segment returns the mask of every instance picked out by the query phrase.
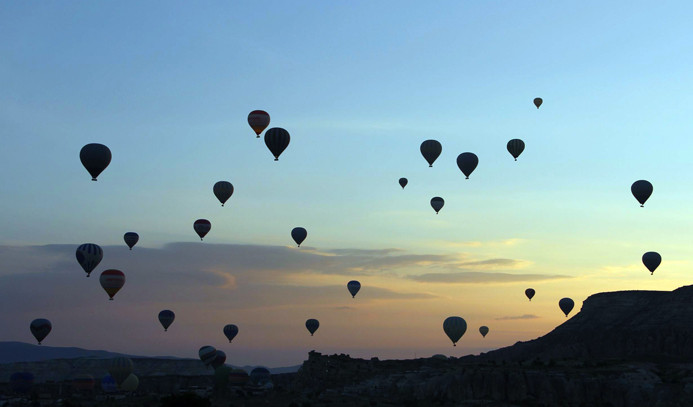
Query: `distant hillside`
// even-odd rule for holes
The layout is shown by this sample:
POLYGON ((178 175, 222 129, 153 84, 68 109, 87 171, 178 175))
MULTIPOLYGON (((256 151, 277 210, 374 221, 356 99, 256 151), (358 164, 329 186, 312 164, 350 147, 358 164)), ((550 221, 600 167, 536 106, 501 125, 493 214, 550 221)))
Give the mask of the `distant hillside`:
POLYGON ((539 359, 544 360, 569 358, 585 360, 596 359, 620 359, 632 361, 652 361, 693 362, 693 286, 685 286, 672 291, 625 291, 594 294, 586 299, 580 312, 544 336, 527 342, 519 342, 512 346, 496 350, 480 355, 480 359, 516 361, 539 359))
POLYGON ((123 354, 105 351, 106 350, 90 350, 74 347, 54 347, 42 345, 41 346, 20 342, 11 341, 9 342, 0 342, 0 364, 19 362, 31 362, 57 359, 90 358, 101 359, 125 356, 132 356, 123 354))

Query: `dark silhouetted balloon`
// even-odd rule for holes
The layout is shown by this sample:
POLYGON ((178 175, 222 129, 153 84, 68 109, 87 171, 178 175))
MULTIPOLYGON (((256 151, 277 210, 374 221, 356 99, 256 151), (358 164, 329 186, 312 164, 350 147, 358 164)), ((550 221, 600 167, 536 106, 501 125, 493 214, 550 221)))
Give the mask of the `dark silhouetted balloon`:
POLYGON ((253 130, 256 134, 258 139, 260 134, 270 123, 270 117, 268 113, 262 110, 253 110, 248 116, 248 123, 253 130))
POLYGON ((216 357, 216 353, 217 351, 215 347, 207 345, 209 346, 204 346, 199 349, 198 354, 200 359, 206 366, 210 366, 212 362, 216 357))
POLYGON ((421 153, 426 160, 429 164, 429 167, 433 167, 431 166, 440 155, 442 151, 442 145, 436 140, 425 140, 421 145, 420 148, 421 153))
POLYGON ((116 382, 110 374, 107 374, 102 378, 101 383, 101 387, 104 392, 109 393, 116 392, 118 389, 116 382))
POLYGON ((80 152, 80 159, 83 165, 92 177, 92 181, 96 181, 99 174, 105 170, 110 163, 112 158, 110 149, 105 145, 94 143, 84 145, 80 152))
POLYGON ((457 164, 459 168, 463 173, 466 177, 467 180, 478 164, 478 157, 474 153, 468 152, 464 152, 457 157, 457 164))
POLYGON ((213 187, 213 193, 221 203, 223 207, 224 204, 232 195, 234 191, 234 187, 230 182, 226 181, 218 181, 213 187))
POLYGON ((203 240, 203 238, 211 229, 211 222, 205 219, 199 219, 194 222, 194 229, 196 233, 197 233, 201 240, 203 240))
POLYGON ((250 372, 249 379, 252 384, 258 386, 268 382, 271 380, 271 373, 267 368, 263 367, 256 367, 250 372))
POLYGON ((316 319, 308 319, 305 324, 305 325, 312 337, 314 333, 315 333, 319 326, 319 321, 316 319))
POLYGON ((133 371, 133 363, 131 359, 126 357, 119 357, 111 359, 108 370, 117 385, 121 386, 123 383, 133 371))
POLYGON ((301 227, 294 227, 291 232, 291 236, 300 248, 301 243, 305 240, 307 236, 307 232, 305 228, 301 227))
POLYGON ((79 246, 76 251, 76 258, 78 262, 87 274, 88 278, 90 274, 103 258, 103 252, 100 246, 92 243, 86 243, 79 246))
POLYGON ((645 180, 639 180, 634 182, 631 187, 631 191, 633 195, 638 201, 641 205, 639 206, 643 207, 645 203, 651 195, 653 191, 653 187, 651 183, 645 180))
POLYGON ((52 325, 50 321, 46 319, 40 318, 41 319, 36 319, 31 322, 30 326, 30 330, 32 334, 37 340, 39 345, 41 345, 41 341, 46 338, 46 336, 50 333, 52 329, 52 325))
POLYGON ((215 357, 210 364, 212 368, 216 369, 224 365, 224 364, 226 360, 226 356, 225 352, 222 351, 217 349, 215 357))
POLYGON ((96 381, 94 377, 90 374, 86 373, 78 373, 72 380, 72 385, 75 390, 80 391, 88 391, 93 389, 95 385, 96 381))
POLYGON ((533 102, 537 109, 541 106, 543 102, 542 98, 538 98, 538 97, 534 99, 533 102))
POLYGON ((265 143, 268 148, 274 156, 276 161, 278 161, 278 158, 281 154, 288 146, 290 141, 290 137, 289 132, 282 128, 270 128, 265 134, 265 143))
POLYGON ((361 287, 361 285, 359 281, 354 280, 347 282, 347 286, 348 290, 352 296, 353 299, 355 296, 359 291, 361 287))
POLYGON ((404 189, 408 182, 407 178, 400 178, 399 181, 399 185, 404 189))
POLYGON ((567 317, 574 307, 574 302, 572 299, 568 298, 562 298, 559 302, 559 306, 566 316, 567 317))
POLYGON ((431 199, 430 203, 431 207, 435 210, 436 214, 442 209, 444 205, 444 201, 443 198, 439 197, 435 197, 431 199))
POLYGON ((137 376, 132 373, 120 384, 120 389, 123 391, 127 392, 131 392, 135 391, 138 387, 139 383, 139 380, 137 376))
POLYGON ((107 293, 109 296, 109 300, 113 300, 113 298, 118 291, 124 286, 125 280, 125 276, 123 272, 119 270, 114 269, 110 269, 102 272, 100 276, 100 283, 102 287, 107 293))
POLYGON ((173 311, 169 310, 163 310, 158 314, 158 318, 162 326, 164 327, 165 331, 167 331, 167 328, 174 322, 175 318, 175 314, 173 311))
POLYGON ((131 250, 138 241, 139 240, 139 236, 137 233, 133 232, 128 232, 124 234, 124 240, 126 244, 130 249, 131 250))
POLYGON ((661 263, 662 259, 659 253, 655 252, 645 252, 642 257, 642 261, 648 270, 653 274, 654 272, 661 263))
POLYGON ((238 335, 239 329, 236 325, 232 324, 228 324, 223 327, 223 331, 224 335, 228 338, 229 343, 231 343, 233 339, 238 335))
POLYGON ((489 330, 490 329, 486 326, 481 326, 479 329, 480 334, 481 332, 482 337, 484 337, 488 334, 489 330))
POLYGON ((518 157, 524 150, 525 148, 525 143, 520 139, 511 139, 507 144, 507 150, 514 158, 516 162, 518 157))
POLYGON ((459 341, 466 331, 467 327, 466 321, 462 318, 458 316, 452 316, 445 319, 443 326, 444 331, 453 343, 453 346, 456 346, 456 342, 459 341))
POLYGON ((529 300, 530 302, 532 298, 533 298, 535 294, 535 290, 531 288, 529 288, 525 290, 525 294, 529 300))

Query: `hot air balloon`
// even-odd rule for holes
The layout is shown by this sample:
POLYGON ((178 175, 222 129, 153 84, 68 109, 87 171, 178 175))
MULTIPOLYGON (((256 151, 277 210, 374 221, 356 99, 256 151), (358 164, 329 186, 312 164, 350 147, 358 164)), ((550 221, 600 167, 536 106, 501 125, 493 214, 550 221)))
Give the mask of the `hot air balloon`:
POLYGON ((662 259, 659 253, 655 252, 645 252, 642 257, 642 262, 651 273, 651 276, 660 264, 662 259))
POLYGON ((109 393, 116 392, 118 389, 114 379, 113 378, 110 374, 107 374, 102 378, 101 383, 101 387, 104 392, 109 393))
POLYGON ((431 166, 440 155, 442 151, 442 145, 436 140, 425 140, 421 145, 420 148, 421 153, 426 160, 429 164, 429 167, 433 167, 431 166))
POLYGON ((110 163, 112 157, 110 149, 105 145, 94 143, 84 145, 80 152, 80 159, 83 165, 92 177, 92 181, 97 181, 98 176, 110 163))
POLYGON ((251 371, 249 379, 253 385, 258 386, 268 382, 271 380, 271 374, 269 370, 264 367, 256 367, 251 371))
POLYGON ((479 329, 480 334, 481 332, 482 337, 484 337, 488 334, 489 330, 490 329, 486 326, 481 326, 479 329))
POLYGON ((531 300, 535 294, 535 290, 531 288, 529 288, 525 290, 525 294, 529 300, 530 302, 531 300))
POLYGON ((32 321, 30 325, 30 330, 32 334, 37 340, 39 345, 41 345, 41 341, 46 338, 46 336, 50 333, 52 329, 52 325, 50 321, 46 319, 40 318, 32 321))
POLYGON ((511 139, 507 144, 507 149, 510 154, 514 157, 515 161, 517 161, 517 157, 522 153, 525 148, 525 143, 520 139, 511 139))
POLYGON ((194 222, 194 229, 202 241, 204 236, 211 230, 211 224, 208 220, 204 219, 199 219, 194 222))
POLYGON ((78 391, 89 391, 93 389, 95 385, 95 378, 91 375, 87 373, 78 373, 72 380, 72 386, 78 391))
POLYGON ((457 157, 457 164, 459 168, 463 173, 466 177, 467 180, 478 164, 478 157, 474 153, 468 152, 464 152, 457 157))
POLYGON ((403 190, 408 183, 408 182, 407 178, 400 178, 399 180, 399 184, 403 190))
POLYGON ((533 102, 537 109, 539 109, 539 108, 543 102, 542 98, 537 97, 537 98, 534 99, 533 102))
POLYGON ((270 128, 265 134, 265 143, 268 148, 274 156, 276 161, 278 161, 278 158, 281 154, 287 147, 290 141, 290 137, 289 132, 282 128, 270 128))
POLYGON ((78 262, 87 274, 88 278, 90 274, 103 258, 103 252, 100 246, 92 243, 86 243, 79 246, 76 251, 76 257, 78 262))
POLYGON ((133 371, 133 363, 131 359, 126 357, 118 357, 111 359, 108 370, 117 385, 121 386, 123 383, 133 371))
POLYGON ((123 272, 119 270, 113 269, 109 269, 101 273, 100 278, 100 283, 102 287, 107 293, 109 296, 109 300, 113 300, 113 296, 124 286, 125 280, 125 276, 123 272))
POLYGON ((209 366, 212 362, 216 356, 217 349, 212 346, 204 346, 199 349, 198 354, 200 359, 205 365, 209 366))
POLYGON ((312 337, 314 333, 315 333, 319 326, 319 321, 316 319, 308 319, 305 324, 305 325, 312 337))
POLYGON ((164 327, 165 331, 167 331, 167 328, 174 322, 175 318, 175 314, 173 311, 169 310, 163 310, 158 314, 158 318, 162 326, 164 327))
POLYGON ((217 350, 214 359, 209 364, 213 367, 211 368, 217 369, 222 366, 223 366, 226 360, 226 353, 220 350, 217 350))
POLYGON ((431 206, 435 211, 437 215, 444 205, 444 201, 443 198, 439 197, 435 197, 431 199, 430 204, 431 206))
POLYGON ((230 386, 241 386, 249 381, 249 374, 245 370, 238 368, 232 368, 229 372, 228 379, 230 386))
POLYGON ((566 316, 567 317, 569 313, 570 313, 574 306, 574 302, 572 299, 568 298, 562 298, 559 302, 559 306, 566 316))
POLYGON ((452 316, 445 319, 443 326, 444 331, 453 343, 453 346, 456 346, 456 342, 460 340, 460 339, 466 331, 467 327, 466 321, 462 318, 458 316, 452 316))
POLYGON ((128 232, 124 234, 124 240, 127 246, 132 250, 132 247, 137 243, 139 239, 139 235, 137 233, 133 232, 128 232))
POLYGON ((253 130, 256 134, 258 139, 261 132, 266 128, 267 128, 270 122, 270 117, 268 113, 262 110, 253 110, 248 116, 248 123, 253 130))
POLYGON ((34 375, 29 372, 14 372, 10 377, 10 387, 15 393, 22 394, 26 394, 30 392, 33 386, 34 380, 34 375))
POLYGON ((305 240, 307 236, 307 232, 305 228, 301 227, 294 227, 291 232, 291 236, 296 243, 300 248, 300 244, 305 240))
POLYGON ((120 384, 120 388, 122 391, 131 392, 135 391, 138 387, 139 383, 139 380, 137 376, 132 373, 120 384))
POLYGON ((653 187, 651 183, 645 180, 639 180, 634 182, 631 187, 631 191, 633 195, 638 201, 641 205, 639 206, 643 207, 645 203, 651 195, 653 191, 653 187))
POLYGON ((221 203, 223 208, 225 202, 231 197, 234 191, 234 187, 230 182, 226 181, 217 181, 213 187, 213 193, 221 203))
POLYGON ((356 294, 357 294, 361 287, 361 285, 359 281, 354 280, 347 282, 347 286, 348 290, 352 296, 352 298, 354 298, 356 294))
POLYGON ((237 326, 233 324, 228 324, 224 326, 223 331, 224 335, 226 336, 229 341, 230 344, 237 335, 239 331, 239 330, 237 326))

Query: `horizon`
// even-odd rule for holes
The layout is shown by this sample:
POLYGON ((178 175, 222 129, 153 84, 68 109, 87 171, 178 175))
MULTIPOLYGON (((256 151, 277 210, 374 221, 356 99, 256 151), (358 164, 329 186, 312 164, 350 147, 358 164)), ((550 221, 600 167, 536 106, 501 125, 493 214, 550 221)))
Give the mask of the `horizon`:
POLYGON ((360 358, 400 359, 476 354, 540 337, 567 320, 557 305, 563 296, 574 299, 573 317, 589 294, 630 290, 670 291, 689 284, 692 191, 686 187, 693 124, 682 107, 692 104, 693 82, 690 77, 688 3, 584 2, 573 6, 542 1, 492 4, 328 3, 264 1, 249 3, 48 3, 28 1, 0 4, 0 71, 0 124, 3 197, 0 201, 0 308, 0 341, 35 342, 28 326, 36 318, 49 318, 53 328, 42 344, 125 353, 197 358, 198 349, 208 344, 226 352, 228 364, 278 367, 299 365, 311 350, 360 358), (270 113, 270 127, 286 128, 292 139, 277 161, 247 123, 247 115, 258 108, 270 113), (80 162, 80 149, 91 142, 109 146, 113 159, 95 183, 80 162), (88 279, 74 256, 83 242, 101 245, 104 257, 88 279), (111 302, 98 281, 102 270, 122 269, 127 281, 111 302), (448 316, 464 317, 468 329, 454 348, 442 328, 448 316), (442 153, 431 169, 418 149, 429 138, 442 143, 442 153), (630 192, 632 182, 650 180, 655 190, 642 208, 630 192), (454 160, 463 151, 477 154, 479 165, 466 180, 454 160), (211 189, 221 179, 231 182, 236 190, 223 207, 211 189), (653 275, 643 266, 642 254, 658 251, 663 260, 653 275), (210 219, 211 229, 202 242, 192 229, 195 219, 210 219), (507 141, 518 138, 527 146, 516 162, 506 149, 507 141), (165 333, 156 316, 163 309, 175 311, 175 320, 165 333), (305 227, 308 236, 298 248, 290 235, 294 227, 305 227), (229 344, 221 329, 228 323, 239 326, 239 334, 229 344), (122 239, 125 232, 138 232, 139 241, 130 252, 122 239), (361 290, 352 298, 346 287, 349 280, 360 280, 361 290), (429 204, 435 195, 446 201, 437 215, 429 204), (304 325, 309 317, 321 324, 312 337, 304 325), (530 303, 523 292, 530 286, 537 292, 530 303), (484 339, 477 330, 483 324, 491 329, 484 339), (544 98, 540 109, 533 106, 534 97, 544 98))

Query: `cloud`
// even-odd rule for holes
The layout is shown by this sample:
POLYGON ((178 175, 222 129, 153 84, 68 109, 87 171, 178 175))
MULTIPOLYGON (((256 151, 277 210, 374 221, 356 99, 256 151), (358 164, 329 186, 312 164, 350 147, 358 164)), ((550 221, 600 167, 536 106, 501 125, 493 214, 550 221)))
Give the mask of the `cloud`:
POLYGON ((531 319, 535 319, 540 318, 539 316, 532 314, 523 314, 525 315, 513 316, 507 316, 496 318, 496 320, 514 320, 531 319))
POLYGON ((407 278, 420 282, 435 283, 503 283, 524 282, 550 280, 556 279, 571 278, 571 276, 563 275, 527 274, 518 274, 491 272, 455 272, 451 273, 431 273, 407 276, 407 278))
POLYGON ((518 268, 523 267, 528 264, 528 262, 520 260, 500 258, 496 258, 494 259, 490 259, 477 261, 473 261, 461 262, 457 264, 457 268, 495 268, 499 267, 512 268, 518 268))

